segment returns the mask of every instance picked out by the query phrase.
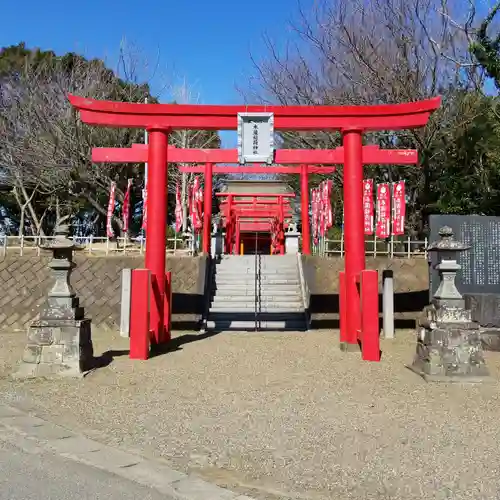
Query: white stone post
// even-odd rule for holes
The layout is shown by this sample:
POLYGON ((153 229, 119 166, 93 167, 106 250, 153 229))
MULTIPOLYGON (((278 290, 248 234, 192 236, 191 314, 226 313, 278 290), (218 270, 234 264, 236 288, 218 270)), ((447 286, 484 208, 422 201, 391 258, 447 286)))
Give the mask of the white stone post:
POLYGON ((382 294, 383 324, 383 336, 387 339, 394 339, 394 293, 393 270, 384 270, 382 274, 382 294))

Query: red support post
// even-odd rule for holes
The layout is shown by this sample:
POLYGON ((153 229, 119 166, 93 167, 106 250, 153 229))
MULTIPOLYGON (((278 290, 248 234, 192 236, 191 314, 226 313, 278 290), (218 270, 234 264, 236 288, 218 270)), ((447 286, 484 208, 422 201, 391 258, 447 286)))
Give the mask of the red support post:
POLYGON ((284 222, 284 215, 283 196, 279 196, 279 217, 280 221, 279 226, 279 232, 280 238, 279 242, 280 248, 280 254, 283 255, 285 254, 285 243, 284 222))
POLYGON ((226 235, 226 245, 225 254, 232 254, 232 239, 233 235, 232 214, 233 196, 228 194, 227 201, 227 210, 226 235))
POLYGON ((305 255, 311 255, 311 244, 309 220, 309 196, 308 173, 308 165, 302 163, 300 174, 301 198, 301 211, 302 233, 302 253, 305 255))
POLYGON ((234 253, 237 255, 241 254, 240 253, 240 240, 241 236, 240 227, 240 221, 237 219, 235 219, 236 230, 236 234, 235 243, 236 248, 234 253))
POLYGON ((356 345, 358 332, 361 328, 361 307, 357 281, 359 281, 361 271, 365 270, 365 259, 362 194, 363 169, 362 162, 362 131, 357 129, 342 130, 345 152, 344 181, 344 223, 345 245, 345 272, 347 323, 347 344, 356 345))
POLYGON ((340 270, 339 275, 339 302, 340 324, 340 343, 342 347, 347 341, 347 315, 346 300, 345 277, 345 272, 340 270))
POLYGON ((147 360, 149 356, 150 340, 150 332, 149 328, 150 314, 150 292, 151 288, 150 271, 147 269, 133 269, 131 275, 131 295, 130 336, 130 351, 129 355, 130 359, 147 360))
POLYGON ((362 359, 368 361, 380 361, 379 321, 378 296, 378 272, 374 270, 362 270, 360 284, 361 292, 361 309, 362 313, 361 324, 361 343, 362 359))
POLYGON ((164 323, 163 319, 165 292, 166 235, 167 205, 167 165, 168 131, 164 130, 153 129, 149 131, 148 164, 148 219, 146 231, 146 266, 151 272, 151 281, 153 292, 151 299, 151 312, 150 325, 152 332, 152 341, 157 344, 162 343, 164 323))
POLYGON ((209 162, 205 163, 204 178, 204 209, 203 232, 203 245, 202 249, 204 253, 210 253, 211 237, 211 226, 212 204, 212 184, 213 164, 209 162))
POLYGON ((171 320, 172 314, 172 274, 170 271, 165 273, 165 289, 164 312, 164 337, 165 341, 171 340, 172 324, 171 320))

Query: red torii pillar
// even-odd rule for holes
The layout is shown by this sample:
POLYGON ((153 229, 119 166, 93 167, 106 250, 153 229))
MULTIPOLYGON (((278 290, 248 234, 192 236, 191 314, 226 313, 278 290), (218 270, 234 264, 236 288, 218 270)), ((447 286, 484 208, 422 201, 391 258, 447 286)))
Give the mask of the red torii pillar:
POLYGON ((202 251, 205 253, 210 253, 211 239, 211 226, 212 204, 212 189, 213 181, 212 177, 213 165, 210 161, 205 164, 204 177, 204 208, 203 231, 202 251))
POLYGON ((301 167, 300 181, 301 195, 301 214, 302 236, 302 253, 306 255, 311 255, 311 237, 310 233, 309 210, 309 182, 307 165, 303 164, 301 167))
POLYGON ((146 266, 151 272, 153 300, 150 305, 150 327, 152 331, 152 339, 153 343, 159 344, 165 341, 164 307, 165 297, 165 271, 166 257, 165 246, 166 236, 167 202, 166 190, 167 182, 167 159, 168 131, 157 129, 148 129, 148 136, 149 142, 148 153, 148 226, 145 262, 146 266))
POLYGON ((361 328, 361 314, 350 314, 349 310, 361 311, 360 296, 357 281, 360 277, 361 271, 365 269, 365 250, 362 197, 363 168, 362 161, 362 131, 358 129, 344 129, 342 133, 346 153, 344 173, 344 230, 346 286, 347 316, 347 345, 357 346, 357 333, 361 328))

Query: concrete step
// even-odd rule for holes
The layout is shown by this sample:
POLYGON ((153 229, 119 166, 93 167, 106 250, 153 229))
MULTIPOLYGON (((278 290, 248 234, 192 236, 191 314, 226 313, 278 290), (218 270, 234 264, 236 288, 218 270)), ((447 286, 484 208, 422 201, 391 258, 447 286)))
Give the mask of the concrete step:
MULTIPOLYGON (((266 304, 257 305, 257 311, 264 313, 278 313, 285 314, 304 311, 303 304, 302 304, 272 303, 271 302, 266 304)), ((232 303, 230 304, 226 303, 222 305, 217 304, 210 307, 209 312, 212 313, 229 313, 233 314, 244 313, 255 311, 255 303, 232 303)))
MULTIPOLYGON (((217 286, 214 290, 216 296, 235 297, 248 296, 255 297, 255 287, 249 286, 224 285, 222 286, 217 286)), ((301 297, 301 292, 300 287, 296 286, 286 288, 282 285, 266 288, 260 287, 257 294, 263 297, 301 297)))
MULTIPOLYGON (((230 331, 256 331, 256 325, 255 321, 221 320, 214 321, 210 319, 207 323, 207 330, 230 331)), ((268 321, 264 320, 257 323, 258 326, 257 331, 306 331, 305 321, 299 321, 295 322, 287 321, 268 321)))
MULTIPOLYGON (((238 262, 240 261, 223 262, 225 261, 216 264, 216 268, 235 268, 239 267, 252 268, 256 268, 256 262, 238 262)), ((260 262, 261 263, 257 262, 257 268, 275 269, 292 268, 297 268, 297 262, 288 262, 280 264, 260 262)))
POLYGON ((217 313, 211 312, 208 317, 207 326, 208 329, 227 330, 244 330, 255 331, 256 319, 260 330, 278 330, 301 331, 306 331, 306 326, 305 317, 303 312, 273 313, 258 313, 256 317, 254 313, 217 313))
MULTIPOLYGON (((255 284, 256 279, 255 276, 247 275, 234 275, 230 274, 232 275, 215 276, 215 284, 234 283, 251 283, 255 284)), ((269 276, 264 275, 257 279, 258 282, 264 284, 278 285, 279 284, 299 284, 299 280, 298 277, 269 276)))
MULTIPOLYGON (((263 321, 271 321, 278 320, 283 321, 287 320, 294 321, 305 321, 305 316, 303 311, 288 311, 290 312, 277 311, 269 312, 263 311, 257 313, 257 318, 263 321)), ((254 311, 229 312, 225 311, 213 311, 209 313, 209 319, 214 320, 231 320, 254 321, 256 316, 254 311)))
POLYGON ((254 289, 256 283, 260 286, 271 286, 277 289, 280 285, 284 285, 287 289, 291 285, 298 286, 300 283, 298 278, 291 278, 271 277, 273 278, 263 277, 261 279, 249 278, 241 275, 240 279, 229 277, 218 277, 211 283, 216 286, 222 285, 226 286, 234 286, 238 288, 246 286, 247 288, 254 289))
MULTIPOLYGON (((230 307, 236 310, 245 307, 255 308, 256 301, 255 297, 249 296, 235 296, 231 297, 227 296, 217 296, 216 294, 211 303, 211 307, 230 307)), ((296 296, 282 297, 271 297, 260 297, 257 302, 257 306, 281 308, 285 310, 289 308, 303 308, 303 304, 302 299, 296 296)))
MULTIPOLYGON (((255 274, 255 269, 249 269, 246 267, 235 267, 230 269, 223 267, 218 267, 215 271, 216 274, 255 274)), ((295 267, 284 267, 281 269, 277 269, 274 267, 266 269, 262 268, 257 270, 258 273, 265 274, 298 274, 299 270, 295 267)))

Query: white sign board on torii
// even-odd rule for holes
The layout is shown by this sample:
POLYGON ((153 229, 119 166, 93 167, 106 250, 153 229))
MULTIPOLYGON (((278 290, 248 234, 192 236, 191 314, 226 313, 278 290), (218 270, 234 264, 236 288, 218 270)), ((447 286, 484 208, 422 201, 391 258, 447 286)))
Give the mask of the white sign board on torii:
POLYGON ((272 164, 274 160, 274 113, 261 112, 263 113, 238 113, 238 156, 240 164, 251 163, 265 163, 272 164))

